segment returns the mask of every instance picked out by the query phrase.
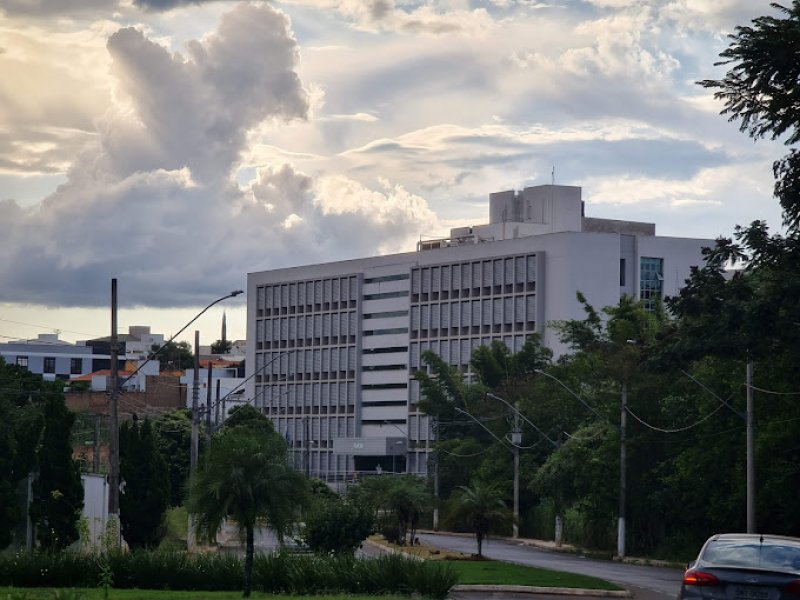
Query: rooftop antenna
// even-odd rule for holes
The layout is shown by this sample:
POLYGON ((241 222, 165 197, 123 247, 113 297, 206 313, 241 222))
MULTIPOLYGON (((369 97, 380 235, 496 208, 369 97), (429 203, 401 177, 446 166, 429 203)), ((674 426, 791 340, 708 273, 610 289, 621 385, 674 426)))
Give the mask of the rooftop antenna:
POLYGON ((555 185, 555 166, 553 163, 551 174, 551 184, 554 185, 555 185))

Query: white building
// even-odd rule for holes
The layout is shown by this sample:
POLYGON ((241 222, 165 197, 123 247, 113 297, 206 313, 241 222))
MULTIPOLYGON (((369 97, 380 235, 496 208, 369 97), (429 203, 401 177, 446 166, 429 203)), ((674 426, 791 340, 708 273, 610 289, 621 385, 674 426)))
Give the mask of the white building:
POLYGON ((466 372, 472 350, 497 338, 517 352, 531 333, 538 332, 557 354, 564 350, 548 322, 585 317, 575 295, 579 290, 597 308, 616 304, 625 293, 649 303, 678 291, 694 266, 702 265, 701 247, 713 245, 711 240, 656 237, 654 224, 585 218, 579 187, 547 185, 490 194, 490 224, 452 230, 449 238, 420 242, 415 252, 260 272, 248 274, 247 359, 248 393, 309 465, 310 473, 332 482, 347 481, 357 471, 394 470, 425 474, 432 436, 428 419, 418 411, 419 387, 412 374, 421 366, 420 354, 429 348, 466 372))
POLYGON ((97 355, 92 347, 81 345, 75 345, 59 339, 58 334, 39 334, 36 339, 20 340, 12 341, 0 344, 0 355, 6 363, 23 367, 33 373, 41 375, 46 380, 52 381, 59 379, 66 381, 73 377, 84 375, 93 372, 96 360, 105 358, 106 362, 111 357, 97 355))
MULTIPOLYGON (((226 420, 232 410, 248 402, 244 385, 245 379, 240 376, 238 364, 222 360, 217 362, 205 360, 206 367, 198 369, 198 376, 197 383, 198 407, 201 412, 201 422, 206 420, 206 406, 210 404, 211 408, 210 417, 215 428, 226 420)), ((181 376, 180 383, 186 387, 186 407, 191 409, 194 399, 194 368, 186 370, 185 375, 181 376)))

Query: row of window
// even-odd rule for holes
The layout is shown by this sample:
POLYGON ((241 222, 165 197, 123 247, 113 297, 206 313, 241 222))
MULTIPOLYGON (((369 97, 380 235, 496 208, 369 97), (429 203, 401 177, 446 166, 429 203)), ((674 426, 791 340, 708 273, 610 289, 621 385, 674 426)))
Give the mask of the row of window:
POLYGON ((304 383, 285 383, 270 385, 257 386, 256 393, 256 407, 272 407, 285 409, 292 407, 300 413, 300 407, 306 407, 306 412, 314 414, 327 414, 334 411, 337 406, 339 412, 353 412, 356 399, 356 386, 354 382, 308 382, 304 383))
POLYGON ((537 299, 535 294, 466 300, 425 305, 416 305, 411 307, 411 330, 444 329, 488 325, 498 325, 531 322, 536 321, 537 299))
POLYGON ((359 326, 357 313, 353 311, 344 312, 291 316, 259 320, 256 323, 256 350, 287 347, 349 344, 354 344, 359 326))
POLYGON ((537 280, 537 258, 534 254, 493 259, 480 260, 444 265, 415 268, 411 274, 411 294, 431 294, 435 293, 470 290, 478 288, 499 288, 504 289, 509 285, 513 290, 517 285, 524 286, 537 280))
POLYGON ((359 295, 359 282, 357 276, 349 276, 258 286, 257 290, 256 305, 257 316, 267 316, 293 314, 300 312, 315 312, 348 308, 354 308, 359 295))
POLYGON ((299 349, 286 352, 264 352, 256 354, 255 374, 257 382, 271 382, 287 380, 303 380, 354 379, 358 364, 355 346, 341 347, 334 346, 329 348, 299 349))
MULTIPOLYGON (((79 375, 83 373, 83 359, 79 358, 70 358, 70 374, 75 375, 79 375)), ((56 373, 56 357, 43 357, 43 373, 56 373)), ((16 356, 15 364, 20 367, 29 368, 29 356, 23 355, 16 356)))

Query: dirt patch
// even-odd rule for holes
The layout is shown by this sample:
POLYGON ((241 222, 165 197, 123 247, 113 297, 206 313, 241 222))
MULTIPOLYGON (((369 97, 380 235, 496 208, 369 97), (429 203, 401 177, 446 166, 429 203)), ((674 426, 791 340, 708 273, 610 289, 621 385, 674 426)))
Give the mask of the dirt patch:
POLYGON ((418 543, 411 545, 402 546, 388 542, 382 535, 377 534, 369 537, 372 542, 393 550, 413 555, 426 560, 482 560, 475 555, 463 553, 454 551, 444 550, 418 543))

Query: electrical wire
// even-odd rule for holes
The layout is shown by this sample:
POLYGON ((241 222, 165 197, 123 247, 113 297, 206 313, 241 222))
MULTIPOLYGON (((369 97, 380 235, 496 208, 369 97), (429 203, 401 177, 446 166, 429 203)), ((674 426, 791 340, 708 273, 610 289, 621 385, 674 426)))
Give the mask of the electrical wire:
MULTIPOLYGON (((750 385, 749 388, 756 391, 763 393, 774 395, 785 396, 793 396, 800 395, 800 392, 780 392, 766 389, 754 386, 755 385, 750 385)), ((748 387, 746 383, 742 384, 746 387, 748 387)))
POLYGON ((669 434, 683 432, 698 426, 703 423, 722 409, 723 405, 721 403, 717 408, 700 420, 690 425, 684 427, 671 429, 667 429, 654 426, 646 422, 639 417, 628 407, 626 407, 627 414, 629 414, 640 423, 651 430, 669 434))

